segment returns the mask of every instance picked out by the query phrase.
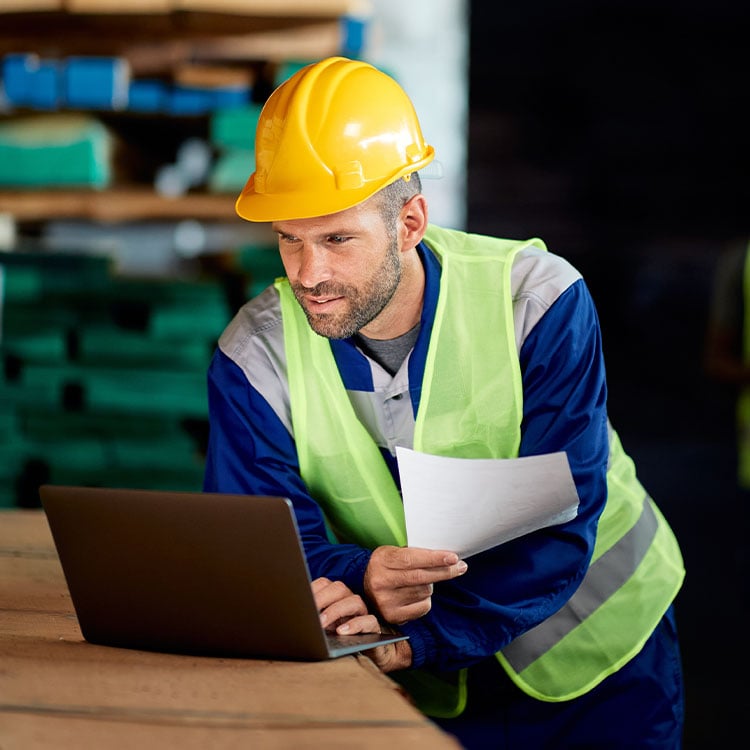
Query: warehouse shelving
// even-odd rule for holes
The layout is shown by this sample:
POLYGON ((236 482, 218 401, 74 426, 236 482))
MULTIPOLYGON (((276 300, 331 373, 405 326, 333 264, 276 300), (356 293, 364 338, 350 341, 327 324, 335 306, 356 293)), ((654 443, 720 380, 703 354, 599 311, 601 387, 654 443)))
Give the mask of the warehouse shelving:
MULTIPOLYGON (((342 19, 365 17, 368 5, 358 0, 134 0, 125 3, 109 0, 4 0, 0 12, 0 56, 32 52, 48 57, 109 55, 126 59, 133 76, 173 74, 185 65, 224 65, 251 71, 257 80, 258 95, 263 98, 272 82, 272 69, 290 59, 315 59, 344 51, 347 43, 342 19)), ((147 218, 171 218, 226 219, 232 216, 232 201, 224 195, 187 195, 175 200, 155 195, 151 183, 135 182, 113 185, 113 193, 73 190, 0 190, 0 213, 9 214, 19 222, 71 217, 108 221, 147 218)), ((153 121, 169 119, 173 138, 205 132, 205 118, 175 117, 159 114, 151 117, 153 121)), ((114 111, 96 113, 123 132, 142 131, 150 116, 114 111)), ((30 114, 24 111, 0 111, 0 119, 30 114)))
MULTIPOLYGON (((41 482, 200 489, 207 431, 206 370, 218 336, 240 303, 281 271, 270 230, 241 222, 234 213, 236 191, 212 192, 203 184, 176 196, 157 193, 153 174, 159 160, 169 161, 181 140, 208 134, 210 114, 141 113, 108 109, 90 112, 116 133, 119 163, 109 184, 98 188, 37 185, 0 189, 0 219, 11 220, 21 241, 0 256, 0 506, 37 505, 36 489, 41 482), (255 232, 249 245, 207 255, 188 277, 136 277, 119 274, 107 252, 34 246, 54 224, 102 227, 108 232, 145 231, 145 252, 156 252, 156 234, 171 222, 216 226, 233 222, 255 232)), ((362 3, 340 0, 95 0, 2 0, 0 7, 0 56, 33 53, 44 59, 77 56, 115 56, 126 60, 133 76, 172 76, 187 66, 215 66, 252 72, 256 102, 262 100, 289 59, 315 59, 344 51, 344 16, 362 11, 362 3)), ((57 113, 0 108, 0 122, 57 113)))

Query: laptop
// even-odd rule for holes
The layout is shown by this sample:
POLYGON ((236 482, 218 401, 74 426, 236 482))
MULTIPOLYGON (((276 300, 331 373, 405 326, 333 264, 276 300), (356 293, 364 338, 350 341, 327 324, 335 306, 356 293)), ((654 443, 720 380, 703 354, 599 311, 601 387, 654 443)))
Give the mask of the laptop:
POLYGON ((198 655, 314 661, 340 657, 407 637, 373 634, 342 636, 326 632, 320 623, 309 574, 291 502, 287 498, 173 491, 47 485, 41 486, 39 492, 84 639, 90 643, 143 650, 198 655))

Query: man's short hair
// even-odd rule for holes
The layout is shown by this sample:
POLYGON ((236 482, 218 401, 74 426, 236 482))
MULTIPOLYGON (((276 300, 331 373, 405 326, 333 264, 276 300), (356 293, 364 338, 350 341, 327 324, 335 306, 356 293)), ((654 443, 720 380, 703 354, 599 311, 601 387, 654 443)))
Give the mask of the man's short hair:
POLYGON ((389 230, 393 228, 404 205, 414 196, 422 192, 421 180, 418 173, 414 172, 406 178, 401 178, 381 189, 376 195, 379 202, 379 208, 384 221, 389 230))

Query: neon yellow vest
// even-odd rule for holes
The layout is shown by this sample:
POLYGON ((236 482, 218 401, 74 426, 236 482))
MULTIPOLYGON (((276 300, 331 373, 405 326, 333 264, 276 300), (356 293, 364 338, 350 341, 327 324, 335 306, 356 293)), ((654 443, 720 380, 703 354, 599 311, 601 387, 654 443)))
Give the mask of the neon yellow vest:
MULTIPOLYGON (((544 247, 539 239, 520 242, 483 237, 430 226, 424 240, 442 261, 440 294, 422 384, 422 395, 415 425, 414 448, 427 453, 470 458, 506 458, 518 456, 523 399, 521 375, 514 335, 510 275, 514 254, 528 245, 544 247)), ((633 466, 613 432, 608 476, 609 498, 601 519, 591 569, 592 588, 613 582, 611 569, 622 570, 620 540, 638 541, 638 564, 594 608, 586 577, 576 595, 582 607, 567 607, 496 654, 515 684, 530 695, 548 701, 568 700, 589 690, 631 658, 641 648, 679 589, 684 574, 680 553, 670 529, 636 479, 633 466), (588 612, 582 621, 573 613, 588 612)), ((381 544, 407 544, 400 495, 375 443, 357 419, 344 388, 327 340, 312 332, 285 279, 276 283, 281 297, 292 419, 302 476, 339 540, 358 543, 370 549, 381 544)), ((465 669, 447 681, 420 669, 391 675, 407 687, 425 714, 447 717, 460 714, 466 702, 465 669)))
MULTIPOLYGON (((744 386, 739 389, 736 411, 736 417, 738 441, 738 483, 740 487, 750 489, 750 387, 744 386)), ((743 279, 744 318, 742 326, 743 333, 742 350, 742 358, 745 363, 750 363, 750 244, 749 242, 744 262, 743 279)))

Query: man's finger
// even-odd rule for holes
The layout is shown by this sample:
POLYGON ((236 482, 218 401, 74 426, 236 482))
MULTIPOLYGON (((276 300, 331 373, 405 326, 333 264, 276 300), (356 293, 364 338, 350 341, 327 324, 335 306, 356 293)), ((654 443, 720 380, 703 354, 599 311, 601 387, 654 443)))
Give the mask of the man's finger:
POLYGON ((321 591, 331 584, 331 580, 324 577, 320 577, 312 581, 311 586, 313 593, 315 594, 321 591))
POLYGON ((377 548, 383 558, 383 564, 394 569, 415 569, 422 568, 429 569, 456 565, 460 562, 460 558, 455 552, 446 550, 433 550, 424 548, 386 546, 377 548))
POLYGON ((382 546, 373 551, 368 569, 377 587, 396 587, 429 584, 454 578, 466 572, 468 565, 454 552, 443 550, 433 550, 421 548, 382 546))
POLYGON ((372 633, 381 633, 381 626, 377 619, 374 615, 367 614, 352 617, 336 628, 336 632, 343 635, 347 634, 372 633))

